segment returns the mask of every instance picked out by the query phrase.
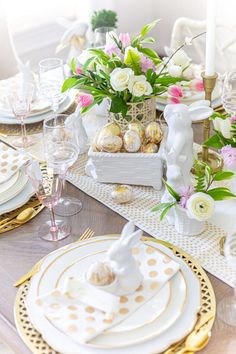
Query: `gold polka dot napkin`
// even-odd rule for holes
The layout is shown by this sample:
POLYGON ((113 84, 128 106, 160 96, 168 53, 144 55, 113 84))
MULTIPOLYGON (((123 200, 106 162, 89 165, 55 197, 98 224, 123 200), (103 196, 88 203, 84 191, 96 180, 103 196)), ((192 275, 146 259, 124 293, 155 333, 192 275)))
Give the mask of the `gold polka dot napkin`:
MULTIPOLYGON (((133 253, 143 275, 143 282, 133 294, 119 297, 119 302, 118 306, 113 313, 108 314, 98 309, 96 295, 96 291, 93 298, 91 292, 89 297, 83 296, 81 302, 81 297, 73 298, 70 295, 70 278, 66 279, 67 287, 62 290, 56 289, 50 293, 36 299, 36 302, 39 307, 39 311, 43 311, 44 315, 48 318, 52 325, 65 334, 69 336, 77 343, 85 343, 97 336, 107 329, 120 323, 153 297, 158 296, 158 292, 176 273, 180 268, 179 264, 164 254, 154 248, 141 244, 140 246, 133 249, 133 253)), ((81 286, 81 281, 78 279, 78 286, 81 286)))
POLYGON ((28 157, 24 154, 9 147, 3 143, 0 142, 0 183, 6 182, 8 180, 17 172, 28 159, 28 157))

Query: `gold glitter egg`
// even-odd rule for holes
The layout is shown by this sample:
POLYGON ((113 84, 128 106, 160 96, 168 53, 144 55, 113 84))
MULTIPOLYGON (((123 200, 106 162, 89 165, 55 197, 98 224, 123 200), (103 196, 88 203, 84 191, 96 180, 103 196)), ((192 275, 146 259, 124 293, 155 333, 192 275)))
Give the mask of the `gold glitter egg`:
POLYGON ((157 153, 158 151, 158 146, 154 143, 149 143, 145 145, 142 145, 141 150, 144 153, 157 153))
POLYGON ((141 141, 144 141, 145 137, 145 129, 142 123, 138 122, 133 122, 128 125, 128 129, 131 130, 136 131, 140 137, 141 141))
POLYGON ((113 200, 114 201, 119 204, 130 202, 132 200, 133 196, 132 188, 130 186, 126 185, 120 185, 116 187, 112 190, 111 196, 113 200))
POLYGON ((141 145, 141 140, 139 135, 136 131, 132 130, 128 130, 124 135, 123 139, 124 141, 124 147, 127 152, 132 152, 130 153, 136 152, 140 149, 141 145))
POLYGON ((98 142, 99 150, 102 151, 113 153, 118 152, 121 150, 123 143, 121 137, 117 136, 105 136, 101 138, 99 138, 98 142))
POLYGON ((106 124, 101 130, 100 134, 104 136, 119 136, 121 134, 121 130, 119 126, 116 122, 113 122, 106 124))
POLYGON ((159 123, 155 122, 152 122, 148 124, 145 131, 146 138, 148 142, 155 143, 159 143, 162 139, 162 131, 160 126, 159 123))

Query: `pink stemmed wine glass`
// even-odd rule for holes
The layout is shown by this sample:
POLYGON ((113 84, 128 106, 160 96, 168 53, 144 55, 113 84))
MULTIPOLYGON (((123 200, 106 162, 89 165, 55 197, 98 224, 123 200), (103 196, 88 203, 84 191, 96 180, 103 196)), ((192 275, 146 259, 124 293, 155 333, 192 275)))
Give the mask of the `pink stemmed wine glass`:
POLYGON ((22 82, 17 85, 13 85, 8 88, 8 101, 12 111, 14 115, 21 125, 21 139, 15 139, 12 144, 21 148, 26 148, 34 144, 35 142, 34 138, 27 136, 26 128, 25 123, 25 118, 30 114, 32 99, 33 101, 34 92, 35 88, 33 84, 25 82, 22 82))
POLYGON ((67 237, 71 234, 71 227, 65 222, 61 220, 55 219, 54 209, 60 199, 62 188, 63 181, 58 174, 53 174, 53 171, 51 176, 43 176, 40 169, 39 164, 35 161, 30 161, 25 167, 26 172, 35 190, 37 196, 39 200, 43 205, 49 209, 51 218, 51 221, 41 225, 38 231, 38 236, 42 239, 55 242, 63 239, 67 237))

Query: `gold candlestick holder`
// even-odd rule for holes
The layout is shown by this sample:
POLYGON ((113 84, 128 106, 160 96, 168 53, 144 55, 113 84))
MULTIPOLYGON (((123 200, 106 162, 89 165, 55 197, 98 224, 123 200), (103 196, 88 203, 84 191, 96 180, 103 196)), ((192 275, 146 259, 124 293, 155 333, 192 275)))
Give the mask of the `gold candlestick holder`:
MULTIPOLYGON (((221 157, 215 152, 209 152, 209 148, 203 145, 202 150, 202 152, 198 153, 198 159, 206 163, 215 171, 221 170, 223 166, 223 161, 221 157)), ((202 74, 203 82, 205 93, 205 99, 210 101, 210 104, 212 104, 212 93, 214 89, 216 82, 217 77, 218 77, 217 73, 211 76, 206 75, 204 71, 202 74)), ((204 142, 209 139, 210 135, 210 122, 209 118, 204 120, 203 125, 203 136, 204 142)))

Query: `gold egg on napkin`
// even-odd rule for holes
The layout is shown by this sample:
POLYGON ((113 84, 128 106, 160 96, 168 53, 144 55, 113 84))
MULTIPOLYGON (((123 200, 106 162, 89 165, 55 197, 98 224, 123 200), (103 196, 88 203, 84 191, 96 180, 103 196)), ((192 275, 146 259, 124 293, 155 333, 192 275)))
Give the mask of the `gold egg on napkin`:
POLYGON ((141 150, 141 152, 146 153, 157 153, 158 151, 158 145, 154 143, 149 143, 145 145, 142 145, 141 150))
POLYGON ((123 139, 124 141, 124 147, 127 152, 137 152, 140 148, 141 144, 141 140, 139 135, 136 131, 132 130, 128 130, 124 135, 123 139))
POLYGON ((131 130, 136 131, 140 137, 141 141, 144 141, 145 137, 145 129, 142 123, 140 122, 133 122, 128 125, 128 129, 131 130))
POLYGON ((133 192, 131 187, 127 185, 119 185, 114 188, 111 194, 112 200, 119 204, 130 202, 133 198, 133 192))
POLYGON ((101 151, 103 151, 113 153, 118 152, 121 150, 123 143, 122 138, 118 136, 105 136, 100 138, 100 135, 97 142, 98 149, 101 151))
POLYGON ((107 124, 101 129, 100 134, 103 136, 119 136, 121 134, 121 130, 118 124, 119 123, 113 122, 107 124))
POLYGON ((148 124, 145 131, 146 138, 148 142, 155 143, 159 143, 162 139, 162 134, 163 136, 162 130, 159 123, 155 122, 152 122, 148 124))
POLYGON ((98 261, 90 265, 87 274, 87 280, 92 284, 96 286, 101 286, 108 285, 114 282, 115 278, 115 275, 113 271, 109 262, 106 262, 98 261))

